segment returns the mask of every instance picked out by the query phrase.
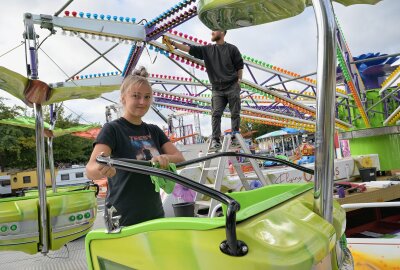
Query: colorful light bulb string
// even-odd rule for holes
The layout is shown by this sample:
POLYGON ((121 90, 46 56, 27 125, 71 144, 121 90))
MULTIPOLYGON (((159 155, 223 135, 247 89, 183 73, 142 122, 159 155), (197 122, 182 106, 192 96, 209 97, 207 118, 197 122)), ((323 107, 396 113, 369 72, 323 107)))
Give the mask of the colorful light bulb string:
MULTIPOLYGON (((291 78, 300 77, 301 75, 297 73, 293 72, 265 62, 261 60, 246 55, 242 55, 242 58, 246 61, 255 65, 268 69, 273 73, 279 72, 286 75, 287 77, 291 78)), ((176 36, 198 44, 201 45, 208 45, 209 43, 191 35, 171 29, 169 33, 176 36)), ((312 79, 308 77, 300 78, 300 80, 302 80, 312 84, 316 85, 316 80, 312 79)), ((345 95, 346 91, 342 89, 338 88, 335 88, 337 92, 345 95)))
MULTIPOLYGON (((346 51, 352 61, 354 60, 349 47, 347 43, 345 38, 344 33, 339 23, 339 21, 336 15, 334 15, 335 17, 336 24, 340 35, 341 36, 337 38, 340 39, 341 37, 341 40, 344 45, 346 49, 346 51)), ((356 73, 358 78, 358 82, 362 89, 366 89, 365 88, 363 81, 356 65, 355 64, 351 64, 350 67, 352 72, 352 69, 355 69, 355 73, 356 73)), ((339 39, 338 42, 339 43, 339 39)), ((337 45, 339 46, 339 44, 337 45)))
POLYGON ((117 71, 113 71, 115 72, 110 72, 96 73, 81 75, 76 75, 76 76, 71 79, 73 80, 79 80, 88 79, 104 77, 116 76, 120 76, 122 74, 117 71))
MULTIPOLYGON (((303 124, 301 123, 297 123, 294 121, 286 121, 283 123, 275 122, 262 119, 255 119, 250 116, 243 114, 242 117, 248 121, 255 123, 259 123, 269 125, 281 127, 286 127, 302 129, 307 130, 311 132, 315 132, 315 128, 311 128, 310 125, 303 124)), ((195 113, 197 113, 207 115, 211 115, 211 112, 202 111, 198 109, 192 108, 183 108, 176 106, 173 105, 175 104, 163 105, 159 104, 156 102, 153 104, 159 108, 172 109, 180 111, 195 113)), ((224 113, 223 116, 226 117, 230 117, 228 114, 224 113)))
MULTIPOLYGON (((175 27, 192 18, 197 15, 197 9, 196 5, 193 5, 186 10, 167 21, 163 22, 163 23, 156 26, 155 24, 150 24, 152 25, 147 24, 147 27, 150 27, 146 36, 149 40, 155 40, 161 35, 165 33, 169 30, 175 27)), ((168 16, 161 20, 163 21, 172 15, 168 15, 168 16)))
POLYGON ((85 12, 69 11, 67 10, 63 12, 66 17, 76 17, 84 19, 104 20, 110 21, 130 23, 136 23, 136 18, 132 17, 127 17, 111 15, 107 15, 94 13, 85 12))
POLYGON ((399 75, 400 73, 400 64, 384 81, 381 86, 383 87, 381 88, 384 88, 391 85, 386 85, 390 83, 391 84, 395 82, 393 81, 392 83, 392 79, 393 79, 399 75))
POLYGON ((189 5, 196 2, 196 0, 185 0, 178 3, 172 7, 168 9, 164 12, 157 16, 153 19, 149 21, 149 22, 145 24, 146 27, 150 27, 155 25, 161 22, 167 18, 181 11, 189 5))
POLYGON ((352 78, 347 68, 347 66, 343 57, 342 53, 338 47, 337 49, 337 56, 340 68, 342 69, 342 72, 346 82, 352 94, 357 107, 364 122, 367 128, 371 127, 370 126, 369 120, 363 106, 355 86, 352 80, 352 78))

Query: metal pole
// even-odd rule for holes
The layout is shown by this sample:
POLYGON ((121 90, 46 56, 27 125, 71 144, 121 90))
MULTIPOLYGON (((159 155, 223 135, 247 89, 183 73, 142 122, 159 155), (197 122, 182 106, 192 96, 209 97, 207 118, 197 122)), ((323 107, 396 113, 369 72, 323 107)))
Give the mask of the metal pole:
MULTIPOLYGON (((48 254, 48 245, 49 237, 48 239, 47 214, 47 207, 45 175, 45 158, 44 135, 44 125, 43 121, 42 108, 41 104, 37 104, 33 104, 35 117, 36 158, 37 160, 37 173, 38 185, 40 220, 40 239, 41 245, 38 247, 43 255, 48 254)), ((38 64, 36 44, 36 34, 34 30, 31 14, 25 14, 24 21, 26 31, 25 36, 26 42, 33 44, 28 46, 28 50, 30 57, 30 79, 34 80, 38 79, 38 64)))
POLYGON ((282 84, 293 81, 307 77, 311 76, 316 74, 318 72, 312 72, 314 73, 310 73, 296 77, 283 81, 270 84, 271 85, 263 86, 267 88, 274 86, 282 84))
POLYGON ((110 48, 103 53, 98 56, 98 57, 81 69, 66 80, 67 81, 71 80, 72 79, 77 75, 79 74, 94 63, 103 57, 109 52, 119 45, 119 43, 114 44, 111 48, 110 48))
POLYGON ((274 139, 272 136, 272 143, 274 155, 276 154, 275 145, 274 139))
POLYGON ((316 152, 315 157, 315 177, 314 200, 314 211, 331 223, 333 222, 333 199, 334 159, 334 151, 333 147, 334 143, 335 117, 335 96, 336 74, 336 25, 331 0, 312 0, 317 23, 318 39, 317 89, 317 120, 315 139, 316 152))
POLYGON ((60 13, 68 7, 74 0, 70 0, 62 6, 62 7, 53 15, 57 17, 60 13))
POLYGON ((183 66, 173 59, 168 57, 168 59, 172 61, 174 63, 184 71, 190 76, 193 78, 209 90, 211 90, 210 88, 199 79, 193 74, 191 73, 183 67, 183 66))
POLYGON ((50 172, 51 178, 52 189, 53 193, 56 193, 57 191, 56 182, 55 169, 54 165, 53 146, 53 137, 49 137, 47 138, 48 152, 48 159, 50 172))
POLYGON ((363 59, 351 62, 348 63, 352 64, 363 63, 365 62, 377 60, 393 57, 398 56, 400 55, 400 53, 396 53, 394 54, 393 54, 381 56, 371 58, 363 59))
POLYGON ((295 147, 296 149, 295 144, 294 137, 295 136, 291 135, 292 147, 293 147, 292 152, 293 157, 295 154, 295 147))
POLYGON ((39 104, 34 104, 34 108, 36 127, 36 147, 37 169, 38 189, 39 197, 40 219, 40 223, 41 235, 40 233, 41 241, 41 254, 48 254, 48 244, 47 209, 46 189, 45 176, 45 160, 44 133, 44 128, 42 112, 42 106, 39 104))
POLYGON ((80 39, 96 52, 100 55, 102 55, 102 57, 108 62, 116 69, 121 73, 123 72, 114 64, 104 55, 99 51, 92 45, 87 41, 83 38, 81 37, 80 39))

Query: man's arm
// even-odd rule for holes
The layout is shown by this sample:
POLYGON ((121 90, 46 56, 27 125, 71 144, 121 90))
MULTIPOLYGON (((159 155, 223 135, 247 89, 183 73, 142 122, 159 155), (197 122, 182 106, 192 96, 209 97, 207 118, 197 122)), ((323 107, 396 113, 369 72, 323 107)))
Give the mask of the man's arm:
POLYGON ((171 41, 171 45, 175 47, 175 48, 185 52, 189 52, 190 51, 190 47, 187 45, 183 45, 185 44, 178 43, 174 41, 171 41))
POLYGON ((243 73, 243 69, 240 69, 237 71, 238 75, 238 81, 241 82, 242 80, 243 73))
POLYGON ((240 52, 235 45, 234 47, 233 45, 233 49, 231 53, 233 54, 233 56, 232 58, 234 66, 237 71, 238 79, 239 83, 242 80, 244 63, 240 52))

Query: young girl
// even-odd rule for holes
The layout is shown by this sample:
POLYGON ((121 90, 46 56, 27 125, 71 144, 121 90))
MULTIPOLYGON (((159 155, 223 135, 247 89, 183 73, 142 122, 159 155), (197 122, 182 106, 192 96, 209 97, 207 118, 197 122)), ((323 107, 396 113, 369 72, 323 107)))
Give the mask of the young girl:
POLYGON ((126 77, 121 86, 121 102, 124 108, 124 116, 104 125, 94 144, 94 149, 86 168, 88 179, 99 179, 108 176, 108 191, 106 201, 117 209, 116 215, 121 215, 120 226, 127 226, 153 219, 164 217, 164 213, 160 196, 151 180, 149 176, 124 171, 96 163, 96 157, 101 154, 117 158, 124 158, 148 160, 159 163, 161 168, 166 168, 170 162, 175 163, 184 161, 182 154, 168 139, 161 129, 157 126, 143 122, 142 118, 149 110, 152 100, 152 90, 147 78, 148 74, 144 67, 139 70, 135 70, 134 74, 126 77))

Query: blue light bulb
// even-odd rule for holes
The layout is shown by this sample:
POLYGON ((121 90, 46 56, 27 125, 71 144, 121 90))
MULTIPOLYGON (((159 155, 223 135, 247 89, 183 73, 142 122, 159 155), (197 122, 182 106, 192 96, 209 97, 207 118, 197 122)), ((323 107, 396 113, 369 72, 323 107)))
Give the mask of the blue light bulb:
POLYGON ((102 19, 102 21, 105 17, 105 15, 104 14, 100 14, 100 19, 102 19))
POLYGON ((89 18, 91 17, 91 13, 86 13, 86 17, 89 18))
POLYGON ((107 15, 106 17, 108 21, 109 20, 111 19, 111 15, 107 15))
POLYGON ((82 19, 84 15, 84 12, 79 12, 79 15, 82 19))
POLYGON ((116 21, 117 21, 118 17, 119 16, 113 16, 113 20, 116 21))
POLYGON ((98 14, 93 14, 93 18, 96 19, 98 18, 98 14))

